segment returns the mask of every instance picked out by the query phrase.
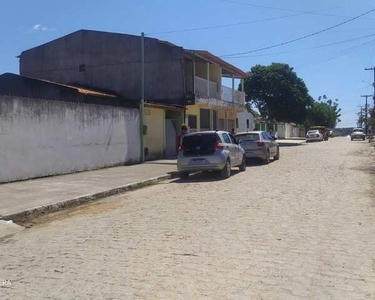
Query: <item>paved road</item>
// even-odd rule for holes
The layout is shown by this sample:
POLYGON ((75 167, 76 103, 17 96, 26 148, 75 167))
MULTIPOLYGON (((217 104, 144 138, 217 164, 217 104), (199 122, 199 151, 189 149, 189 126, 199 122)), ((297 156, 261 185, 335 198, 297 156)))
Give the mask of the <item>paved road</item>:
POLYGON ((253 165, 243 173, 235 172, 229 180, 221 181, 213 177, 198 177, 185 182, 173 181, 133 192, 62 214, 57 214, 14 236, 0 241, 0 280, 10 280, 12 284, 0 287, 0 299, 293 299, 375 299, 375 202, 371 186, 373 182, 368 143, 351 141, 344 138, 336 138, 326 142, 282 148, 281 159, 266 166, 253 165))

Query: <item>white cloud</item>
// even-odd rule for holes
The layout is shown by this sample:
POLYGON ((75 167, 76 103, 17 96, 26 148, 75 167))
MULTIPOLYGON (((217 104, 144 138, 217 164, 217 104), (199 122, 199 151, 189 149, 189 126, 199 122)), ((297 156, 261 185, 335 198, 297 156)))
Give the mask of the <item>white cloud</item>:
POLYGON ((57 29, 50 27, 44 26, 40 24, 37 24, 32 27, 34 31, 54 31, 57 29))

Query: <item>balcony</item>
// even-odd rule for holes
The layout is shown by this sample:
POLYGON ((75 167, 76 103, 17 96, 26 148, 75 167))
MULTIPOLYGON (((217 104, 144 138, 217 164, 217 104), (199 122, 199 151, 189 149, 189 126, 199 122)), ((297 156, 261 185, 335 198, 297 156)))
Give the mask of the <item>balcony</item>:
MULTIPOLYGON (((209 99, 213 98, 214 99, 223 101, 227 104, 233 103, 239 105, 245 105, 245 95, 242 91, 233 90, 231 88, 224 86, 221 87, 221 91, 219 91, 219 87, 218 83, 214 82, 195 76, 195 88, 194 93, 198 99, 209 99)), ((192 77, 186 77, 186 85, 187 91, 193 91, 192 77)))

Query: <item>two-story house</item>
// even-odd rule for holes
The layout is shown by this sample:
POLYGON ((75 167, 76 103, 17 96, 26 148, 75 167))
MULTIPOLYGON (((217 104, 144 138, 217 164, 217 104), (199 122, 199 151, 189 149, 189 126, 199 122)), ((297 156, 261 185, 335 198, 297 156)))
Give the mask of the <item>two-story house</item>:
POLYGON ((186 91, 195 95, 195 105, 191 106, 187 106, 186 117, 186 122, 191 131, 216 130, 226 130, 231 131, 237 128, 236 121, 237 113, 245 110, 245 95, 243 91, 243 83, 248 74, 218 57, 207 51, 197 50, 185 50, 185 75, 186 91), (242 91, 238 91, 235 87, 235 80, 241 80, 242 91), (228 87, 223 84, 223 78, 230 78, 232 87, 228 87))
MULTIPOLYGON (((246 73, 206 51, 187 50, 168 42, 146 37, 144 41, 144 76, 145 80, 144 141, 146 159, 151 159, 176 155, 176 136, 179 132, 181 124, 187 123, 191 130, 200 130, 217 129, 230 130, 237 127, 235 123, 237 112, 244 110, 244 93, 235 89, 235 81, 247 77, 246 73), (225 87, 222 83, 222 78, 232 78, 232 87, 225 87)), ((86 30, 80 30, 34 48, 22 52, 20 56, 20 74, 24 76, 93 89, 114 94, 126 99, 141 100, 142 49, 141 36, 86 30)))

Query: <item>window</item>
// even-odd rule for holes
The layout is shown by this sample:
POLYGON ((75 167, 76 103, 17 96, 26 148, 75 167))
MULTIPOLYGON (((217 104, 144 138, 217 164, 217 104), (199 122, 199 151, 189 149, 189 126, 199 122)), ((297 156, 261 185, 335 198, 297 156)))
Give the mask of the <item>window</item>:
POLYGON ((265 140, 270 140, 270 138, 268 134, 264 132, 262 134, 262 138, 265 140))
POLYGON ((238 144, 235 138, 230 134, 229 136, 231 140, 232 144, 238 144))
POLYGON ((184 150, 185 155, 204 155, 211 154, 215 152, 215 145, 218 140, 218 135, 215 133, 196 133, 198 134, 193 134, 185 136, 182 143, 184 150))
POLYGON ((239 128, 239 121, 237 117, 236 120, 236 128, 239 128))
POLYGON ((208 109, 200 109, 200 130, 202 131, 206 130, 210 130, 210 110, 208 109))
POLYGON ((228 135, 229 134, 224 133, 223 136, 225 144, 226 143, 231 144, 231 141, 228 135))
POLYGON ((188 115, 188 125, 191 130, 196 130, 197 128, 197 116, 193 115, 188 115))
POLYGON ((259 135, 260 134, 254 133, 248 133, 250 134, 246 134, 236 135, 236 139, 241 143, 245 141, 256 141, 260 140, 259 135))
POLYGON ((247 119, 246 122, 246 128, 249 129, 250 128, 249 124, 250 126, 249 119, 247 119))

